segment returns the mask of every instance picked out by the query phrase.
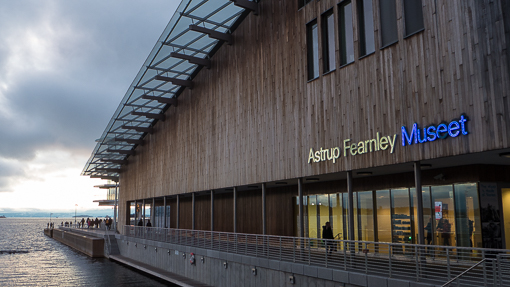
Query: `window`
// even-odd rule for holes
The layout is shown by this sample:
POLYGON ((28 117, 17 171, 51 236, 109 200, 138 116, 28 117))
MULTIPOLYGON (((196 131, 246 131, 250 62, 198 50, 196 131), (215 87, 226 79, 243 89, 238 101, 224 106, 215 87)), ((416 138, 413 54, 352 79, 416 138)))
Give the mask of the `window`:
POLYGON ((336 65, 335 52, 335 42, 334 37, 335 39, 334 24, 334 18, 333 9, 329 10, 329 11, 322 15, 322 19, 321 24, 322 24, 323 54, 323 65, 324 73, 334 70, 336 65))
POLYGON ((353 26, 353 20, 352 5, 350 1, 343 1, 339 6, 339 28, 340 50, 340 66, 350 63, 354 61, 354 57, 353 26))
POLYGON ((397 20, 396 9, 396 5, 395 0, 380 0, 380 13, 381 35, 381 47, 385 47, 397 42, 398 41, 397 20))
POLYGON ((405 37, 409 36, 420 31, 424 29, 422 6, 421 0, 404 0, 404 7, 405 29, 405 37))
POLYGON ((373 13, 372 0, 357 0, 359 30, 360 46, 360 57, 364 56, 371 53, 375 51, 374 32, 373 13))
POLYGON ((298 0, 298 7, 301 8, 305 6, 307 4, 313 0, 298 0))
POLYGON ((307 50, 308 72, 308 80, 316 79, 319 75, 319 58, 318 35, 318 29, 317 22, 318 21, 314 20, 307 24, 307 50))

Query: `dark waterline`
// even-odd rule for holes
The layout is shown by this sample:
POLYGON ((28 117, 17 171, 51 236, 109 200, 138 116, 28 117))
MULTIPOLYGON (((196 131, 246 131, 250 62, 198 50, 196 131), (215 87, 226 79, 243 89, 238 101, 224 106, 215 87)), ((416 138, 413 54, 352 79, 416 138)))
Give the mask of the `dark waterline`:
MULTIPOLYGON (((1 218, 0 223, 0 286, 114 286, 175 286, 161 282, 104 258, 91 258, 44 235, 43 231, 49 219, 29 218, 1 218)), ((59 219, 59 221, 71 221, 71 219, 59 219)))

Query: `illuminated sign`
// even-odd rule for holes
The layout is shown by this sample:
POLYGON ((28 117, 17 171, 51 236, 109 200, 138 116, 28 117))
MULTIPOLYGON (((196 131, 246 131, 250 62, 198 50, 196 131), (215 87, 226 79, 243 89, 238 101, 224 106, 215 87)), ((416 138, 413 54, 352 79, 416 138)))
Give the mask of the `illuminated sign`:
MULTIPOLYGON (((448 136, 453 138, 462 135, 468 135, 467 124, 469 118, 463 113, 459 119, 454 119, 448 123, 444 122, 437 125, 430 125, 421 129, 416 122, 413 125, 409 133, 405 126, 401 127, 402 146, 434 141, 438 139, 446 139, 448 136)), ((388 150, 392 154, 395 150, 397 134, 385 136, 381 136, 378 131, 374 138, 357 142, 351 142, 351 138, 343 140, 343 156, 345 157, 380 151, 388 150)), ((324 161, 332 161, 336 163, 338 159, 342 156, 341 147, 326 148, 322 148, 315 150, 312 148, 309 149, 308 163, 316 163, 324 161)))
POLYGON ((423 143, 429 141, 431 142, 437 139, 444 139, 448 137, 448 135, 451 137, 456 137, 460 135, 467 135, 468 133, 466 123, 469 119, 466 115, 462 114, 459 120, 453 120, 449 123, 442 123, 436 126, 432 125, 422 129, 421 130, 415 122, 410 133, 408 133, 406 127, 404 126, 401 127, 402 137, 402 146, 414 144, 423 143))

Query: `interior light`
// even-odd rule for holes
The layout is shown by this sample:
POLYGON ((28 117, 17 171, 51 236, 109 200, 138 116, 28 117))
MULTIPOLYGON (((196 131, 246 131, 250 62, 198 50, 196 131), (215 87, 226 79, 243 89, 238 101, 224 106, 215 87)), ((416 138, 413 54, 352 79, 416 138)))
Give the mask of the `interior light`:
POLYGON ((507 153, 502 153, 498 155, 501 157, 503 157, 510 158, 510 152, 505 152, 507 153))
POLYGON ((372 175, 372 172, 366 171, 364 172, 357 172, 357 175, 363 175, 361 176, 368 175, 372 175))

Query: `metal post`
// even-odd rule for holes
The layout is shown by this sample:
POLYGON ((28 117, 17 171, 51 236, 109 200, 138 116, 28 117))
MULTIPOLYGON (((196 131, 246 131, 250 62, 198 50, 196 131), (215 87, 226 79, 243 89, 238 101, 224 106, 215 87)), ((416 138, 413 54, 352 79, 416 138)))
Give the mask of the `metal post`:
POLYGON ((177 203, 176 214, 177 212, 176 219, 176 228, 179 229, 180 225, 179 227, 180 215, 179 217, 180 213, 180 196, 181 195, 177 194, 177 200, 176 198, 177 203))
POLYGON ((210 200, 211 202, 211 217, 210 226, 211 224, 210 230, 213 231, 214 231, 214 190, 211 190, 210 200))
POLYGON ((195 193, 192 193, 192 230, 195 230, 195 193))
POLYGON ((152 220, 152 224, 155 224, 155 198, 152 198, 152 202, 151 209, 150 219, 152 220))
POLYGON ((347 171, 347 181, 348 201, 348 210, 349 216, 348 221, 349 219, 348 226, 349 226, 348 237, 349 240, 355 240, 354 233, 354 217, 353 196, 353 186, 352 171, 347 171))
MULTIPOLYGON (((115 189, 115 193, 114 210, 114 218, 113 225, 115 234, 116 233, 118 233, 117 226, 117 217, 118 199, 118 186, 119 186, 118 182, 116 182, 115 189)), ((136 205, 135 203, 135 207, 136 209, 136 205)), ((129 218, 131 216, 130 214, 129 218)))
POLYGON ((167 228, 167 206, 166 197, 167 196, 163 197, 163 203, 164 207, 163 214, 164 218, 163 223, 164 228, 167 228))
POLYGON ((142 219, 143 225, 141 226, 145 226, 145 199, 143 199, 142 202, 142 219))
POLYGON ((267 234, 266 217, 266 184, 264 183, 262 183, 262 234, 265 235, 267 234))
MULTIPOLYGON (((299 207, 299 237, 303 238, 304 236, 304 218, 303 199, 303 195, 302 178, 298 178, 298 187, 299 207)), ((303 246, 300 247, 303 248, 303 246)))
POLYGON ((425 243, 424 232, 423 209, 423 201, 421 178, 421 165, 419 161, 415 161, 414 164, 415 184, 416 190, 417 206, 418 228, 418 242, 416 242, 420 245, 424 245, 425 243))
POLYGON ((237 189, 235 186, 233 189, 233 221, 234 227, 233 232, 236 233, 237 231, 237 189))

